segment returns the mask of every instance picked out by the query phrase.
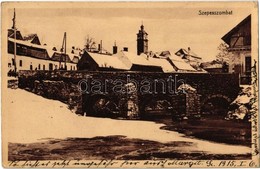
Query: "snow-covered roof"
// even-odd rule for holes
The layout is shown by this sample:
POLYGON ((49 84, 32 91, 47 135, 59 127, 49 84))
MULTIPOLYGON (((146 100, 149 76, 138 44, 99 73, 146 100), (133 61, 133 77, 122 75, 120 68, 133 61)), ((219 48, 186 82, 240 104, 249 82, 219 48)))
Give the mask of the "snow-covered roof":
POLYGON ((74 56, 72 60, 73 63, 78 63, 79 59, 79 57, 78 56, 74 56))
POLYGON ((119 51, 116 55, 122 62, 128 66, 132 66, 132 64, 138 65, 149 66, 154 66, 154 64, 147 59, 145 58, 132 53, 124 51, 119 51))
POLYGON ((46 49, 45 46, 34 44, 29 41, 19 40, 18 39, 14 40, 13 38, 8 38, 9 41, 14 42, 15 41, 17 43, 28 46, 37 48, 46 49))
MULTIPOLYGON (((154 66, 161 67, 164 73, 165 72, 176 72, 176 71, 173 65, 165 58, 156 58, 150 57, 145 54, 138 55, 124 51, 121 51, 117 53, 116 56, 118 58, 129 68, 134 64, 138 65, 149 66, 154 66)), ((178 70, 181 71, 197 71, 182 59, 176 56, 169 56, 170 59, 178 70)))
POLYGON ((36 34, 27 34, 29 35, 25 35, 23 38, 23 40, 28 41, 30 41, 30 43, 33 39, 34 38, 38 35, 36 34))
MULTIPOLYGON (((46 45, 42 47, 45 48, 47 51, 49 56, 52 57, 54 53, 60 53, 60 54, 62 53, 58 50, 59 48, 53 46, 46 45), (56 48, 57 50, 58 51, 53 50, 53 48, 56 48)), ((69 56, 70 60, 74 60, 72 59, 76 56, 77 57, 79 57, 80 51, 78 50, 74 50, 74 53, 71 53, 72 49, 70 48, 66 48, 67 54, 69 56), (75 52, 76 51, 78 52, 75 52)))
MULTIPOLYGON (((163 72, 167 73, 172 72, 176 72, 176 71, 170 63, 166 59, 162 58, 157 58, 149 57, 148 60, 152 65, 156 66, 160 66, 162 68, 163 72)), ((147 58, 147 55, 143 54, 141 54, 140 57, 147 58)))
POLYGON ((72 62, 68 54, 65 55, 64 53, 56 52, 52 55, 51 60, 61 62, 59 61, 64 62, 65 62, 66 59, 66 62, 71 63, 72 62))
MULTIPOLYGON (((31 43, 28 41, 20 40, 16 39, 16 40, 12 38, 8 38, 8 42, 9 41, 14 43, 14 40, 16 44, 18 44, 26 46, 35 48, 39 50, 46 50, 45 46, 35 44, 31 43)), ((49 60, 50 59, 50 55, 48 54, 49 55, 43 54, 39 54, 31 56, 39 59, 49 60)))
POLYGON ((195 71, 196 71, 191 65, 187 63, 182 59, 176 56, 170 56, 169 58, 178 69, 179 70, 195 71))
POLYGON ((209 65, 205 67, 203 67, 204 69, 217 68, 222 68, 224 66, 221 64, 212 64, 210 65, 209 65))
POLYGON ((88 53, 98 65, 99 67, 106 68, 112 68, 126 70, 130 70, 131 67, 130 67, 126 65, 117 57, 113 55, 108 55, 96 53, 88 52, 88 53))
POLYGON ((210 61, 212 62, 207 62, 201 63, 201 67, 204 69, 217 68, 222 68, 223 66, 223 64, 217 61, 210 61))
POLYGON ((51 47, 47 45, 43 47, 46 49, 49 56, 52 57, 55 52, 56 52, 58 51, 54 51, 53 48, 54 47, 51 47))
POLYGON ((175 53, 177 56, 187 55, 185 56, 190 56, 197 59, 201 59, 201 57, 200 57, 195 53, 191 50, 189 49, 187 50, 183 48, 182 48, 175 53))

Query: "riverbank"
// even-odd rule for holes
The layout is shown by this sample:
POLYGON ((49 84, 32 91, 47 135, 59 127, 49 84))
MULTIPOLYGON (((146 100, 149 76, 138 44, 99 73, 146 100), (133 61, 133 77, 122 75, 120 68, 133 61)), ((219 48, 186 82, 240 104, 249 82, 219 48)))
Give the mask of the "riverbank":
POLYGON ((162 159, 189 160, 242 160, 251 159, 251 153, 239 154, 225 154, 207 153, 203 151, 192 151, 189 147, 195 146, 194 143, 190 142, 179 141, 164 143, 153 141, 138 139, 131 139, 124 136, 109 136, 105 137, 81 138, 55 139, 39 143, 21 144, 9 143, 9 160, 51 160, 98 160, 102 159, 111 160, 109 159, 118 160, 158 160, 162 159))
POLYGON ((210 116, 206 117, 203 117, 199 119, 195 119, 179 121, 173 121, 169 118, 162 118, 159 120, 157 120, 158 123, 162 123, 166 125, 161 127, 161 129, 172 131, 176 131, 183 134, 188 137, 192 138, 196 138, 206 140, 212 141, 218 143, 223 143, 235 145, 241 145, 251 147, 251 124, 250 122, 240 121, 230 121, 226 120, 222 117, 218 116, 210 116))
POLYGON ((105 158, 132 159, 169 158, 167 159, 184 159, 188 158, 195 159, 202 159, 200 158, 211 159, 235 159, 250 158, 251 148, 244 146, 219 143, 189 137, 175 131, 162 130, 164 124, 146 121, 134 120, 118 120, 106 118, 99 118, 78 116, 69 110, 66 104, 53 100, 47 99, 24 90, 18 89, 14 90, 10 89, 5 89, 8 90, 7 107, 8 113, 5 112, 4 138, 8 141, 9 159, 45 159, 72 158, 96 159, 105 158), (101 155, 92 157, 93 150, 101 155), (110 152, 113 155, 109 156, 110 152))

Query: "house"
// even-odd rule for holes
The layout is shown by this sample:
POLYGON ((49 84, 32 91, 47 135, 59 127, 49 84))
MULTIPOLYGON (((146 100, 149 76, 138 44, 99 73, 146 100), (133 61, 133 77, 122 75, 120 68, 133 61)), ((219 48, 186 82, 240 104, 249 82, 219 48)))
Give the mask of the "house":
MULTIPOLYGON (((14 70, 14 41, 16 45, 16 69, 17 71, 22 70, 52 70, 57 69, 59 68, 60 60, 63 68, 65 67, 64 62, 65 61, 63 57, 61 57, 61 53, 55 52, 56 51, 50 52, 47 48, 47 46, 37 45, 38 44, 33 44, 29 41, 19 40, 15 40, 11 38, 8 38, 8 66, 9 70, 14 70)), ((76 70, 76 63, 72 62, 68 55, 67 56, 67 64, 68 70, 76 70)))
POLYGON ((22 39, 25 41, 27 41, 33 44, 41 45, 40 41, 37 34, 30 34, 26 36, 22 39))
POLYGON ((192 51, 190 47, 189 46, 187 50, 183 48, 182 48, 175 53, 175 55, 176 55, 182 58, 182 59, 186 59, 190 61, 195 61, 199 62, 203 59, 200 57, 192 51))
POLYGON ((158 64, 155 63, 150 60, 149 59, 146 55, 139 56, 133 53, 125 51, 119 51, 115 56, 124 64, 128 67, 130 67, 130 71, 134 71, 151 72, 163 72, 163 68, 158 64))
POLYGON ((53 61, 52 65, 53 63, 53 68, 56 69, 74 70, 76 70, 76 63, 73 63, 68 54, 66 54, 59 52, 54 52, 51 58, 52 62, 53 61))
MULTIPOLYGON (((56 49, 57 48, 52 48, 50 49, 46 44, 42 45, 37 34, 30 34, 26 36, 23 37, 20 31, 16 28, 15 23, 15 13, 14 11, 13 25, 11 29, 8 29, 8 52, 7 50, 8 54, 7 53, 8 59, 8 66, 9 72, 15 72, 21 70, 52 70, 56 67, 58 68, 57 64, 58 65, 65 67, 64 63, 65 59, 62 59, 63 54, 59 54, 56 49)), ((72 70, 76 70, 76 63, 72 62, 71 59, 66 56, 67 58, 67 63, 71 71, 72 70)))
POLYGON ((201 64, 202 60, 202 58, 197 55, 197 54, 192 51, 190 47, 189 46, 187 50, 183 48, 179 49, 175 54, 177 56, 178 56, 183 59, 188 63, 195 69, 198 71, 204 71, 199 65, 201 64))
POLYGON ((144 57, 125 51, 122 50, 117 53, 113 55, 110 55, 101 53, 86 51, 84 53, 81 57, 77 65, 79 70, 104 71, 135 71, 156 72, 163 72, 162 67, 154 62, 150 60, 148 60, 144 57))
POLYGON ((92 52, 85 50, 78 62, 77 64, 78 70, 83 70, 100 71, 109 70, 113 71, 126 70, 130 70, 130 67, 129 67, 121 62, 117 57, 113 55, 100 53, 96 52, 92 52))
MULTIPOLYGON (((169 51, 163 51, 159 52, 155 52, 157 53, 150 52, 150 56, 158 59, 155 60, 157 64, 159 60, 164 60, 168 62, 168 66, 169 64, 171 67, 171 72, 198 72, 197 70, 192 67, 189 63, 186 63, 186 60, 179 57, 175 55, 171 55, 171 52, 169 51)), ((165 71, 166 65, 162 66, 162 67, 165 73, 165 71)), ((169 65, 168 68, 170 68, 169 65)))
POLYGON ((170 55, 167 59, 169 62, 174 68, 176 72, 198 72, 197 70, 193 68, 190 64, 186 63, 183 59, 173 55, 173 56, 170 55))
MULTIPOLYGON (((12 29, 8 29, 8 36, 9 38, 13 38, 14 40, 14 35, 15 35, 13 27, 12 29)), ((23 40, 23 38, 21 32, 18 30, 16 30, 16 39, 19 40, 23 40)))
POLYGON ((225 61, 224 63, 217 60, 212 60, 214 61, 206 62, 201 63, 200 67, 201 67, 205 70, 210 73, 228 73, 228 65, 225 61))
POLYGON ((77 64, 79 61, 79 56, 73 56, 72 62, 77 64))
POLYGON ((38 45, 32 44, 29 42, 17 39, 15 40, 12 38, 8 37, 8 66, 9 70, 14 70, 14 66, 16 63, 16 70, 32 70, 39 69, 46 70, 48 69, 47 65, 49 65, 50 59, 50 58, 46 49, 38 45), (16 59, 14 59, 14 44, 16 44, 16 59))
POLYGON ((240 74, 240 83, 243 84, 250 84, 251 82, 251 15, 249 15, 221 38, 229 47, 228 48, 229 53, 232 55, 230 60, 229 61, 229 72, 232 73, 236 73, 240 74))
POLYGON ((149 61, 151 65, 158 66, 160 66, 162 68, 163 72, 168 73, 176 72, 176 70, 167 59, 159 57, 147 57, 147 55, 143 53, 139 56, 142 57, 149 61))

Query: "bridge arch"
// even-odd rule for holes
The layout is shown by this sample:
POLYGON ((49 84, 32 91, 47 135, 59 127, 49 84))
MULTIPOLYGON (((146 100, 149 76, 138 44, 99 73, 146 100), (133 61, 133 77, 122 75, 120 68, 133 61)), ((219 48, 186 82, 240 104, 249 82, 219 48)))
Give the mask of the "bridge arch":
POLYGON ((213 94, 206 97, 207 98, 202 99, 201 106, 201 111, 202 115, 210 115, 225 116, 228 110, 229 106, 232 101, 228 96, 221 94, 213 94))
MULTIPOLYGON (((163 95, 157 95, 150 94, 146 95, 140 96, 139 101, 140 113, 140 117, 143 119, 147 119, 159 117, 168 116, 173 116, 171 115, 175 112, 177 112, 180 110, 178 110, 180 106, 180 100, 179 102, 180 97, 179 96, 163 95)), ((185 102, 182 102, 183 106, 185 106, 185 102)))
POLYGON ((111 117, 115 116, 119 113, 118 106, 118 101, 116 98, 112 98, 107 95, 101 94, 93 94, 86 97, 84 101, 86 105, 85 108, 86 113, 89 115, 100 117, 111 117))

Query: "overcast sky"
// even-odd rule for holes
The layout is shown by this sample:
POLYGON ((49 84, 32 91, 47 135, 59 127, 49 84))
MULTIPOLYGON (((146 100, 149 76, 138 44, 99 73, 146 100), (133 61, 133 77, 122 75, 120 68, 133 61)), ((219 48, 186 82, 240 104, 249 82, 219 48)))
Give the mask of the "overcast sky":
MULTIPOLYGON (((23 36, 32 33, 37 33, 42 43, 46 43, 49 46, 61 46, 64 32, 67 32, 67 45, 79 47, 83 48, 85 39, 88 35, 93 38, 98 43, 102 40, 105 49, 111 52, 115 40, 120 49, 123 47, 128 47, 130 52, 136 53, 136 35, 142 22, 148 35, 149 43, 149 50, 156 51, 168 50, 173 53, 182 48, 190 48, 205 61, 214 59, 217 53, 217 46, 222 42, 221 38, 236 25, 251 13, 249 9, 242 6, 239 8, 229 3, 223 7, 217 7, 213 4, 205 6, 201 8, 190 3, 167 6, 167 5, 149 7, 149 3, 144 3, 136 7, 127 5, 127 3, 121 3, 115 8, 111 5, 99 7, 98 5, 88 7, 88 6, 73 8, 56 7, 48 8, 16 8, 16 15, 17 27, 21 32, 23 36), (233 15, 211 16, 198 15, 200 10, 204 11, 227 10, 232 10, 233 15)), ((8 27, 12 26, 13 9, 8 10, 8 27)))

